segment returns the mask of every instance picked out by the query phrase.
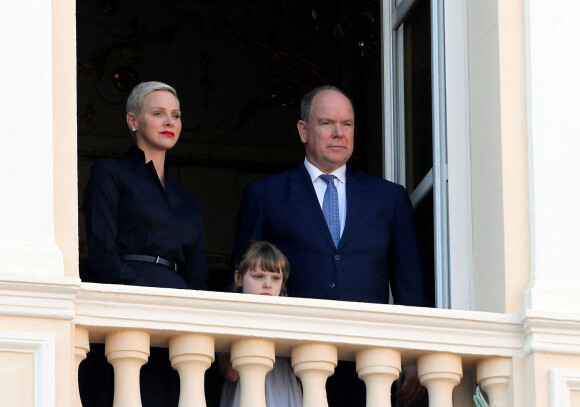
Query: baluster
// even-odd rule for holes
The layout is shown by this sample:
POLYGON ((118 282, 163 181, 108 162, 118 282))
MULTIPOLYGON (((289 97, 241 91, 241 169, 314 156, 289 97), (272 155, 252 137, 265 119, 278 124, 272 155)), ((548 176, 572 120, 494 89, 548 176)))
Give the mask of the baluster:
POLYGON ((105 353, 109 362, 114 368, 114 394, 113 407, 141 407, 141 398, 139 380, 141 366, 147 362, 150 350, 150 335, 145 332, 130 330, 125 330, 106 335, 105 353))
POLYGON ((477 382, 488 396, 490 407, 508 407, 508 389, 511 373, 511 362, 510 358, 496 357, 480 360, 477 362, 476 371, 477 382))
POLYGON ((356 367, 359 378, 365 382, 366 390, 366 407, 391 407, 390 392, 393 381, 397 379, 401 371, 401 357, 400 352, 391 349, 381 348, 371 348, 358 351, 356 355, 356 367))
POLYGON ((214 338, 206 335, 189 334, 172 337, 169 342, 169 355, 171 362, 173 368, 179 372, 180 380, 180 386, 179 407, 206 407, 205 393, 204 388, 204 374, 214 360, 214 338))
POLYGON ((75 327, 75 360, 74 358, 75 365, 74 369, 75 373, 73 377, 75 378, 73 385, 73 405, 78 407, 82 407, 82 403, 80 397, 78 379, 78 373, 80 364, 86 357, 87 353, 90 349, 89 338, 89 333, 87 329, 79 327, 75 327))
POLYGON ((292 364, 295 374, 301 379, 303 388, 303 407, 328 407, 328 403, 325 386, 327 378, 332 375, 337 364, 337 349, 334 345, 324 344, 305 344, 294 347, 292 351, 292 364))
POLYGON ((240 376, 240 407, 266 407, 265 388, 265 377, 268 372, 272 370, 275 359, 275 346, 273 342, 259 339, 242 339, 233 343, 231 349, 231 357, 232 367, 237 370, 240 376))
POLYGON ((462 377, 462 371, 461 358, 457 355, 445 353, 422 354, 418 359, 418 374, 420 382, 428 389, 429 397, 429 407, 452 407, 452 397, 453 389, 460 381, 462 377))

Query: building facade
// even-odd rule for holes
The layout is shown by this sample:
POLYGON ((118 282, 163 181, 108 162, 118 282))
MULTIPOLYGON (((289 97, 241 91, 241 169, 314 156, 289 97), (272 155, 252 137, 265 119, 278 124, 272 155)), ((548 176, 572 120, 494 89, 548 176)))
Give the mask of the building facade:
MULTIPOLYGON (((446 230, 449 256, 448 310, 285 298, 249 298, 232 293, 184 292, 166 289, 80 283, 78 268, 79 255, 77 163, 75 2, 70 0, 38 1, 24 0, 17 3, 2 1, 0 20, 0 116, 4 125, 0 172, 0 396, 4 406, 79 406, 76 373, 90 342, 107 342, 110 359, 125 382, 119 382, 117 405, 140 405, 135 383, 135 366, 145 363, 149 345, 171 347, 172 361, 182 377, 182 397, 193 406, 203 405, 203 372, 212 361, 214 352, 228 350, 233 344, 248 375, 264 375, 275 354, 292 356, 295 370, 302 378, 309 405, 321 406, 320 379, 331 373, 336 359, 358 360, 360 377, 366 382, 371 405, 379 405, 388 386, 383 384, 396 377, 401 362, 418 363, 420 378, 428 388, 433 406, 471 406, 475 384, 480 384, 493 406, 580 406, 580 279, 575 253, 580 244, 580 189, 578 183, 580 144, 574 126, 579 114, 575 96, 580 92, 580 49, 580 3, 570 0, 447 1, 439 9, 445 17, 442 29, 444 119, 447 145, 445 168, 448 191, 446 230), (276 312, 276 321, 263 319, 263 302, 276 312)), ((249 388, 246 405, 258 406, 260 388, 249 388)))

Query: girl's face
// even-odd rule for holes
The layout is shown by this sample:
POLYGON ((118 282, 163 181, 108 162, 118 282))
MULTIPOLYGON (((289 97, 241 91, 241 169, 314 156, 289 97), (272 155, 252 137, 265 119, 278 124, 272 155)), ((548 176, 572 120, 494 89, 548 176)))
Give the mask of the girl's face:
MULTIPOLYGON (((275 273, 263 270, 258 267, 256 269, 247 271, 241 279, 242 293, 264 295, 279 296, 282 288, 283 276, 281 272, 275 273)), ((235 278, 239 285, 240 284, 238 271, 236 270, 235 278)))

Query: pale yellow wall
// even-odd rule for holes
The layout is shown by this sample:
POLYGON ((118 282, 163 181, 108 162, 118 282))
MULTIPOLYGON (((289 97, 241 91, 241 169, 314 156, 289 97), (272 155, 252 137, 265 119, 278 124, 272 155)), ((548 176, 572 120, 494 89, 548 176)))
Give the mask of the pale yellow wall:
MULTIPOLYGON (((64 259, 64 273, 68 276, 78 276, 78 247, 76 165, 76 70, 75 0, 53 0, 52 5, 52 106, 48 105, 44 108, 53 114, 53 127, 54 229, 55 239, 64 259)), ((71 322, 65 319, 47 319, 24 317, 0 316, 0 330, 5 333, 17 333, 53 334, 55 338, 55 372, 53 372, 55 384, 55 406, 71 407, 71 393, 74 375, 71 375, 74 350, 72 345, 71 322)), ((32 406, 34 393, 32 389, 35 370, 32 364, 33 355, 17 349, 0 352, 0 382, 2 382, 0 402, 1 406, 32 406)), ((42 274, 42 270, 32 270, 30 274, 42 274)), ((4 312, 9 313, 13 311, 11 307, 5 307, 4 312)), ((29 169, 33 173, 43 167, 29 169)), ((34 69, 42 70, 46 68, 39 66, 34 69)), ((31 271, 23 268, 23 274, 31 271)), ((36 19, 45 15, 34 15, 36 19)), ((6 302, 12 301, 10 295, 6 302)), ((20 300, 25 303, 26 297, 20 300)), ((35 307, 31 303, 30 310, 35 307)), ((29 10, 33 15, 35 10, 29 10)))
POLYGON ((516 376, 521 378, 521 382, 522 386, 516 388, 516 392, 520 397, 521 406, 535 406, 541 404, 536 404, 536 391, 530 391, 527 389, 536 389, 542 385, 541 380, 539 381, 537 376, 533 372, 535 371, 536 359, 532 354, 523 359, 523 364, 522 362, 523 369, 517 373, 515 371, 516 376))
MULTIPOLYGON (((77 176, 76 87, 76 21, 74 0, 54 0, 52 4, 53 34, 53 110, 54 200, 55 236, 56 242, 63 255, 64 265, 64 272, 66 276, 78 277, 78 223, 77 219, 78 207, 77 176)), ((71 323, 67 321, 48 321, 14 320, 11 328, 25 331, 54 332, 56 336, 56 406, 73 406, 71 395, 78 384, 73 370, 74 360, 74 337, 71 323)))
MULTIPOLYGON (((67 407, 71 406, 72 383, 71 378, 74 347, 71 332, 71 325, 70 321, 62 320, 30 318, 8 317, 0 317, 0 326, 4 332, 39 333, 50 333, 55 335, 55 367, 56 401, 55 405, 61 407, 67 407)), ((22 354, 17 354, 11 356, 5 353, 0 353, 0 367, 8 362, 7 357, 18 358, 22 361, 26 361, 27 356, 22 354)), ((13 406, 25 406, 28 404, 19 404, 24 403, 28 396, 13 393, 18 399, 14 400, 13 406)), ((23 366, 25 376, 27 381, 32 380, 33 376, 31 376, 32 370, 25 370, 26 366, 23 366)))
POLYGON ((523 401, 527 397, 526 395, 532 392, 527 392, 526 389, 527 380, 526 373, 529 369, 528 368, 528 360, 524 358, 513 357, 512 360, 512 377, 509 385, 510 387, 510 393, 512 398, 513 406, 528 406, 533 405, 523 401))
POLYGON ((65 275, 78 277, 78 223, 77 219, 78 207, 77 177, 76 90, 76 29, 75 0, 56 0, 52 2, 53 34, 53 105, 54 135, 53 139, 54 157, 54 202, 55 236, 56 242, 63 255, 65 275))
POLYGON ((578 391, 572 391, 570 397, 570 405, 573 406, 580 406, 580 390, 578 391))
MULTIPOLYGON (((528 385, 533 386, 527 388, 534 388, 535 392, 528 393, 534 393, 535 397, 534 404, 526 404, 524 405, 546 406, 550 406, 551 402, 552 390, 550 386, 550 374, 553 369, 565 369, 580 372, 580 355, 538 354, 527 357, 533 361, 529 366, 531 369, 527 371, 528 385)), ((571 401, 578 395, 570 392, 571 401)), ((580 405, 571 403, 570 406, 575 407, 580 405)))
POLYGON ((530 237, 529 187, 528 152, 526 116, 526 57, 524 0, 506 1, 498 1, 499 41, 501 124, 503 208, 504 213, 505 287, 506 300, 504 313, 519 313, 523 311, 525 299, 524 294, 530 283, 530 264, 531 260, 530 237))
POLYGON ((32 354, 28 353, 5 351, 0 351, 0 393, 3 407, 34 407, 34 358, 32 354))
POLYGON ((472 188, 474 297, 474 310, 517 313, 524 309, 524 293, 529 284, 530 256, 526 115, 524 16, 523 1, 468 1, 468 37, 469 91, 472 188))

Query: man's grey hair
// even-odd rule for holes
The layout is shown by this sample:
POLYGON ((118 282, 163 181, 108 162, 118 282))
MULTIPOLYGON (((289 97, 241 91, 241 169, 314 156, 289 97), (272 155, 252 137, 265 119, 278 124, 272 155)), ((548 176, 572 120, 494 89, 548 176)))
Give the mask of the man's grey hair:
POLYGON ((333 86, 327 85, 323 85, 325 86, 320 86, 306 93, 302 99, 301 104, 301 119, 308 124, 309 123, 311 106, 314 98, 317 94, 321 92, 330 90, 335 91, 343 95, 350 102, 354 114, 354 106, 349 96, 344 92, 338 88, 333 86))
POLYGON ((131 92, 127 100, 126 109, 126 113, 132 113, 139 118, 141 111, 142 105, 145 98, 149 93, 156 91, 165 91, 169 92, 175 96, 179 106, 179 101, 176 90, 172 87, 164 83, 155 81, 151 81, 147 82, 143 82, 137 85, 131 92))

